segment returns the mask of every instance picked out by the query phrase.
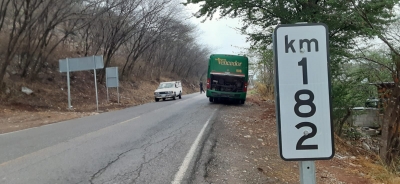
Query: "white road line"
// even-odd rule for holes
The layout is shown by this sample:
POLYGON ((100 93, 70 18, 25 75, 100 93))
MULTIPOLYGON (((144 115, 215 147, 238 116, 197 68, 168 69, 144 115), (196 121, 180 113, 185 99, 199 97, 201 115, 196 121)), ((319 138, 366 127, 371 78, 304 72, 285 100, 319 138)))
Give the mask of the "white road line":
POLYGON ((215 109, 208 120, 207 120, 205 124, 196 138, 189 151, 185 157, 184 160, 179 168, 179 169, 175 176, 173 181, 170 183, 175 184, 180 184, 184 176, 194 155, 196 149, 204 133, 205 128, 208 126, 209 122, 213 116, 213 115, 217 109, 215 109))

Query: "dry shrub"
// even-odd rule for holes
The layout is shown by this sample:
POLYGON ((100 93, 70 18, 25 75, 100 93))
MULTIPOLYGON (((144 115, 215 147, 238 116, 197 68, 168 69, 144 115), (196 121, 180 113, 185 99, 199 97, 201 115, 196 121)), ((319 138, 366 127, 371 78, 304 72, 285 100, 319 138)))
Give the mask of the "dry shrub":
POLYGON ((273 100, 274 98, 274 87, 275 86, 271 85, 264 84, 260 82, 255 82, 255 88, 256 92, 260 95, 263 100, 273 100))
POLYGON ((384 164, 380 164, 372 163, 371 160, 366 159, 363 157, 360 158, 360 162, 364 167, 365 169, 363 170, 367 171, 369 176, 370 176, 379 183, 392 184, 399 184, 400 182, 400 176, 395 174, 396 173, 392 172, 387 168, 382 165, 384 164))
POLYGON ((359 160, 351 161, 364 166, 357 169, 357 172, 367 173, 369 177, 376 181, 375 183, 396 184, 400 184, 400 177, 398 174, 396 175, 392 168, 385 167, 380 157, 376 154, 353 145, 348 145, 345 140, 341 138, 335 134, 335 148, 336 152, 347 153, 357 157, 359 160))

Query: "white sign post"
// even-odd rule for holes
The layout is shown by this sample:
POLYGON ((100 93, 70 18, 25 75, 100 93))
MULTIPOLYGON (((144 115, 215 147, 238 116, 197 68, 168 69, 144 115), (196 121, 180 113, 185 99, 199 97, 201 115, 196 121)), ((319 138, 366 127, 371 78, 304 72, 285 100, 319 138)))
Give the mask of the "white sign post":
POLYGON ((300 179, 302 183, 315 183, 315 173, 314 160, 322 160, 331 159, 334 155, 334 146, 333 131, 331 117, 331 97, 329 65, 329 50, 328 29, 325 24, 292 24, 290 25, 280 25, 275 28, 273 41, 275 62, 275 92, 278 130, 280 153, 281 158, 286 161, 300 161, 300 179))
POLYGON ((119 84, 118 71, 118 67, 110 67, 106 68, 106 79, 107 97, 107 101, 109 101, 109 95, 108 88, 112 87, 116 87, 117 88, 118 104, 119 102, 119 84))
POLYGON ((67 77, 68 97, 68 109, 72 108, 71 104, 70 83, 70 78, 69 76, 70 72, 79 71, 89 70, 93 69, 94 71, 94 79, 96 94, 96 103, 97 111, 99 111, 98 108, 98 97, 97 88, 96 69, 99 69, 104 68, 103 60, 103 56, 88 56, 90 57, 72 58, 60 59, 59 62, 59 71, 62 72, 67 72, 67 77))

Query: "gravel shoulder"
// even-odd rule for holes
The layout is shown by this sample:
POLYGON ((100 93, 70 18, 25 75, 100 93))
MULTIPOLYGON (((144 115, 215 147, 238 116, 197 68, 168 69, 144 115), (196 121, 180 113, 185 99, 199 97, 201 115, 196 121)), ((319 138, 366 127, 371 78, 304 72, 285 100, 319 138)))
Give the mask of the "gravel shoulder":
MULTIPOLYGON (((280 158, 277 137, 275 114, 275 105, 271 102, 261 101, 257 96, 253 95, 248 97, 245 105, 240 105, 224 104, 218 113, 208 138, 205 143, 202 155, 197 164, 198 168, 192 183, 265 183, 284 184, 299 183, 299 173, 298 162, 294 161, 284 161, 280 158)), ((343 143, 339 142, 339 146, 333 159, 324 161, 316 161, 316 175, 317 183, 324 183, 340 184, 344 183, 357 184, 382 183, 383 182, 376 182, 363 171, 361 163, 362 158, 358 156, 352 156, 345 151, 343 143)))

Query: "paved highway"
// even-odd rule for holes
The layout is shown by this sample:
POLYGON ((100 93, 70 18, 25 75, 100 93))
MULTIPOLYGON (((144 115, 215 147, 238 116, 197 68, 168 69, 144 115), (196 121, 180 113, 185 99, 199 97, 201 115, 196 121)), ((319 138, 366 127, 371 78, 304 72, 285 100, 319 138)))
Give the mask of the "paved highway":
POLYGON ((118 183, 185 183, 189 181, 197 158, 203 143, 206 138, 220 105, 216 104, 210 104, 204 94, 183 95, 182 99, 156 102, 133 107, 118 111, 102 113, 97 115, 76 119, 10 133, 0 134, 0 183, 23 184, 55 184, 118 183))

